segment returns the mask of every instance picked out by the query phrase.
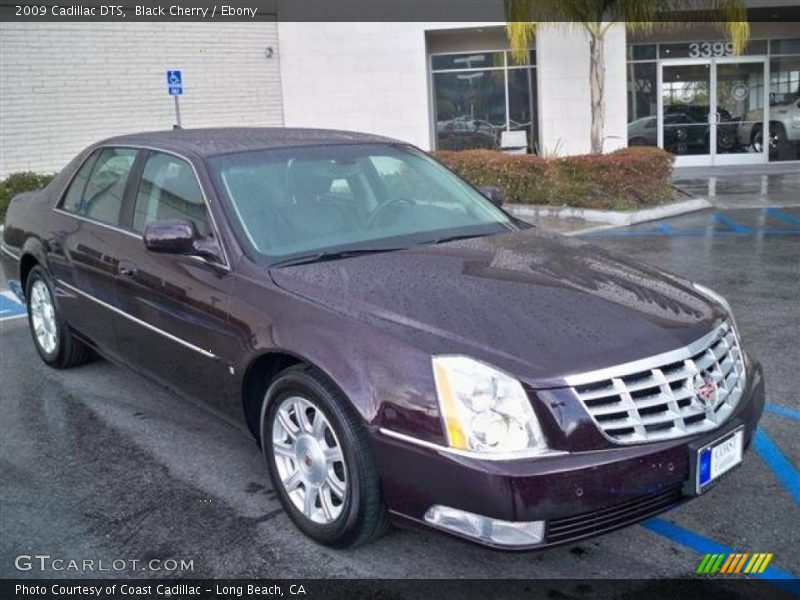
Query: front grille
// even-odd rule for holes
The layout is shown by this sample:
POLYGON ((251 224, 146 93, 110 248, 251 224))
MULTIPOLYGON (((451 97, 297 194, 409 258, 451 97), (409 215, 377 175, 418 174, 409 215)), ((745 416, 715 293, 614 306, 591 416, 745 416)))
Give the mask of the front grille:
POLYGON ((639 498, 604 509, 589 512, 569 517, 548 521, 546 543, 557 543, 575 540, 589 536, 596 535, 631 524, 664 511, 680 502, 682 497, 682 484, 677 484, 655 494, 639 498))
POLYGON ((739 402, 745 386, 745 372, 744 361, 734 329, 726 322, 693 344, 668 353, 603 370, 567 377, 566 380, 604 435, 612 441, 620 443, 640 443, 676 438, 713 429, 725 421, 739 402))

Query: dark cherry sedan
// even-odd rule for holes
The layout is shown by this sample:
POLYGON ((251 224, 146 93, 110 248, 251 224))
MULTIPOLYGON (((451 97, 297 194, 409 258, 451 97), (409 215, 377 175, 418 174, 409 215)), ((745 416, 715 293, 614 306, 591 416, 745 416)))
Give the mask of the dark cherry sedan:
POLYGON ((42 191, 16 196, 8 210, 1 255, 6 278, 27 304, 33 341, 44 363, 60 369, 77 365, 99 353, 245 424, 261 444, 274 487, 286 511, 303 533, 324 544, 344 547, 375 539, 391 521, 425 525, 501 549, 531 549, 574 540, 625 526, 704 492, 741 462, 764 406, 764 386, 760 364, 744 352, 727 302, 711 290, 573 239, 547 233, 519 221, 420 150, 389 139, 347 132, 282 129, 169 130, 112 138, 85 149, 42 191))

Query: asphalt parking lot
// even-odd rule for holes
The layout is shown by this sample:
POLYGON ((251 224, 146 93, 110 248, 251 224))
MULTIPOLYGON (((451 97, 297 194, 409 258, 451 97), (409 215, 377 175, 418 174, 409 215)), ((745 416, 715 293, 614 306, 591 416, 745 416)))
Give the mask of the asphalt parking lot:
POLYGON ((701 282, 726 295, 735 310, 744 345, 765 364, 768 403, 754 447, 738 470, 708 494, 662 516, 602 537, 537 553, 511 554, 490 551, 428 531, 394 530, 374 544, 345 552, 316 546, 297 531, 282 510, 268 482, 261 455, 250 437, 190 403, 104 360, 62 373, 48 368, 36 356, 24 318, 14 318, 14 302, 0 299, 0 549, 0 578, 25 576, 14 569, 13 556, 37 552, 64 557, 193 559, 194 571, 171 573, 183 577, 492 578, 650 578, 691 576, 706 552, 773 552, 765 577, 800 575, 800 503, 798 422, 800 407, 797 389, 800 378, 800 208, 711 210, 625 229, 598 231, 586 237, 597 244, 701 282))

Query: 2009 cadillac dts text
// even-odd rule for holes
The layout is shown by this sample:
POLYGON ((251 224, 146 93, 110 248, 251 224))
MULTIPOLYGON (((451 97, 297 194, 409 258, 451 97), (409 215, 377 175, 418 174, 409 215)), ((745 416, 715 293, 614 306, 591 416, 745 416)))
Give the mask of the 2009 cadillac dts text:
POLYGON ((495 190, 477 191, 418 149, 388 139, 346 132, 280 129, 217 129, 145 133, 104 140, 81 153, 43 191, 17 196, 9 207, 1 253, 6 276, 27 304, 33 340, 43 361, 56 368, 73 367, 99 353, 208 404, 221 415, 243 421, 259 441, 283 507, 301 530, 318 542, 343 547, 375 539, 391 520, 426 525, 496 548, 529 549, 575 540, 630 524, 702 493, 743 460, 764 404, 761 366, 743 350, 728 304, 711 290, 575 240, 540 231, 504 213, 495 190))

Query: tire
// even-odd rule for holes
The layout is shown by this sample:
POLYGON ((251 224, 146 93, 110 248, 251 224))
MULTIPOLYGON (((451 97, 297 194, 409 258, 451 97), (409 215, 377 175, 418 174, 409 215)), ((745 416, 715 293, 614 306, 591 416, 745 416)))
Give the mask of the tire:
POLYGON ((298 528, 316 542, 336 548, 353 547, 378 538, 388 527, 388 518, 380 488, 380 483, 365 428, 356 412, 337 388, 318 369, 305 365, 295 365, 280 372, 266 393, 261 413, 261 443, 275 491, 284 509, 298 528), (303 424, 298 417, 298 409, 304 416, 303 424), (313 505, 306 501, 307 497, 313 499, 313 505), (324 423, 319 422, 320 414, 324 417, 324 423))
POLYGON ((763 130, 762 126, 759 124, 754 126, 751 135, 751 147, 755 153, 759 153, 763 152, 764 147, 763 130))
POLYGON ((786 160, 790 158, 786 132, 783 123, 777 122, 771 122, 769 127, 770 133, 770 151, 771 157, 780 160, 786 160))
POLYGON ((89 361, 93 356, 92 350, 82 342, 74 337, 70 329, 59 313, 53 286, 50 277, 42 267, 36 266, 30 271, 26 283, 25 295, 29 326, 35 347, 41 358, 47 365, 60 369, 73 367, 89 361), (37 334, 37 328, 46 334, 37 334))
MULTIPOLYGON (((785 159, 787 151, 786 133, 782 123, 774 122, 769 122, 769 129, 768 151, 770 160, 776 160, 785 159)), ((752 135, 752 144, 755 151, 758 152, 763 151, 764 138, 763 133, 763 127, 757 124, 752 135)))

